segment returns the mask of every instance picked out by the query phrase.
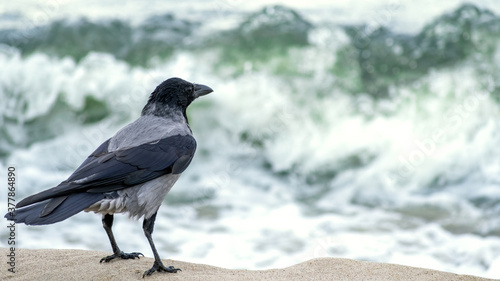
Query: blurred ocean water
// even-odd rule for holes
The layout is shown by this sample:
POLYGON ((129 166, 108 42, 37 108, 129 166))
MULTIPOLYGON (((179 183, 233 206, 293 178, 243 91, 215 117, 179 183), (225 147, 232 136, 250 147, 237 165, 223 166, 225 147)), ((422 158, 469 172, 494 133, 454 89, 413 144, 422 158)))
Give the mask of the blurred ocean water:
MULTIPOLYGON (((136 1, 122 7, 122 2, 15 2, 0 8, 0 170, 14 165, 18 173, 17 199, 55 185, 66 178, 98 145, 138 116, 150 93, 159 82, 174 76, 208 85, 216 91, 193 104, 187 112, 199 147, 195 159, 165 200, 158 217, 154 237, 162 257, 234 268, 265 268, 287 266, 310 258, 326 256, 403 264, 495 278, 500 278, 500 69, 500 7, 492 1, 477 1, 476 5, 447 0, 436 6, 395 1, 374 1, 364 6, 315 1, 305 4, 294 0, 288 6, 230 1, 187 1, 174 9, 171 2, 152 1, 155 10, 136 1)), ((111 251, 97 215, 82 213, 59 224, 39 227, 18 226, 18 246, 25 248, 75 248, 111 251)), ((118 242, 124 251, 140 251, 150 256, 150 250, 139 223, 118 217, 114 226, 118 242)), ((7 233, 1 232, 1 246, 6 246, 7 233)))

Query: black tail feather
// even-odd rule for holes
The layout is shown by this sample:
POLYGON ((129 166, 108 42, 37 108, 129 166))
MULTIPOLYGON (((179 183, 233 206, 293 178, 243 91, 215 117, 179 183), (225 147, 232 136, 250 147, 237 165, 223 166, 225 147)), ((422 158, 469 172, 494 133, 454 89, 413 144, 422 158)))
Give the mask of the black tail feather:
MULTIPOLYGON (((20 201, 16 204, 16 208, 20 208, 34 204, 38 202, 41 202, 48 199, 57 197, 62 196, 68 194, 60 194, 61 189, 67 188, 69 183, 63 182, 57 186, 40 192, 27 197, 20 201)), ((72 194, 69 192, 65 192, 70 194, 67 195, 72 194)))
POLYGON ((7 213, 4 217, 17 223, 24 223, 27 225, 44 225, 59 222, 68 218, 80 212, 100 200, 105 198, 105 194, 83 192, 70 195, 49 214, 45 214, 43 213, 46 206, 53 200, 58 200, 58 198, 51 199, 21 208, 16 209, 14 213, 7 213))

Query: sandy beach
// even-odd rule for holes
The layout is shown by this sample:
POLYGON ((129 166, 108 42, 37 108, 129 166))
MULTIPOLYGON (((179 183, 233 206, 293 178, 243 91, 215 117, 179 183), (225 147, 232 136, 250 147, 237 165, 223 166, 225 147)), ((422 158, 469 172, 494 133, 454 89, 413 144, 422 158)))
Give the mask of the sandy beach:
MULTIPOLYGON (((213 266, 163 259, 165 265, 172 265, 183 270, 175 274, 161 273, 155 273, 151 276, 142 279, 143 272, 151 267, 153 259, 148 257, 132 260, 118 260, 107 263, 99 264, 100 258, 111 253, 105 252, 78 250, 64 250, 44 249, 40 250, 16 249, 16 273, 8 272, 6 263, 0 275, 0 280, 387 280, 461 280, 465 281, 474 280, 492 280, 473 276, 461 275, 433 270, 399 265, 367 262, 346 259, 330 258, 319 258, 306 261, 287 268, 262 270, 228 269, 213 266)), ((1 248, 1 255, 5 257, 8 253, 7 249, 1 248)))

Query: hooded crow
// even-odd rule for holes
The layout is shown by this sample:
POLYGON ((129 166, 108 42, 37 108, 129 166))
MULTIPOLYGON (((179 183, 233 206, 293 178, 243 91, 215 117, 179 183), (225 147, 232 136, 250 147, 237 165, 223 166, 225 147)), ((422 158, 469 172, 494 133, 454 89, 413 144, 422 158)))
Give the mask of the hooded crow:
POLYGON ((82 211, 91 211, 102 214, 102 223, 111 243, 113 254, 102 258, 100 262, 108 262, 116 258, 127 259, 139 258, 141 253, 123 253, 116 243, 112 230, 113 218, 114 213, 128 213, 130 217, 143 218, 143 231, 150 244, 155 260, 152 268, 144 272, 143 277, 158 271, 175 273, 181 269, 164 266, 155 247, 152 237, 155 219, 159 208, 164 198, 183 172, 189 165, 195 153, 196 143, 189 125, 185 109, 197 98, 214 91, 207 86, 188 82, 179 78, 171 78, 159 84, 152 93, 139 118, 120 130, 112 137, 100 145, 68 178, 57 186, 25 198, 18 203, 14 212, 4 215, 8 220, 29 225, 45 225, 62 221, 82 211))

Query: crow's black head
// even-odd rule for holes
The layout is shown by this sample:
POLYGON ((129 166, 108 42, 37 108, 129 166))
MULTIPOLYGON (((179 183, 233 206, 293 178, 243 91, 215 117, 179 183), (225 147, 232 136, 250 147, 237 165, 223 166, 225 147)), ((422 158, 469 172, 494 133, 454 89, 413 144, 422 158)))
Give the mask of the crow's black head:
POLYGON ((184 115, 187 108, 191 103, 192 101, 201 96, 211 93, 213 90, 209 87, 204 85, 191 83, 179 78, 171 78, 166 80, 156 87, 156 88, 151 94, 147 103, 142 112, 143 115, 150 114, 161 116, 169 115, 171 111, 181 110, 184 115))

